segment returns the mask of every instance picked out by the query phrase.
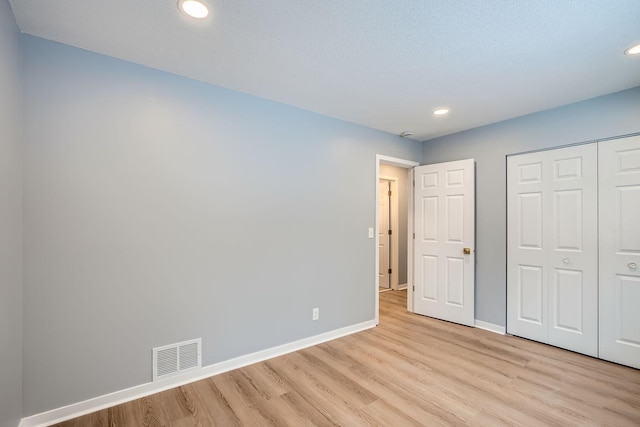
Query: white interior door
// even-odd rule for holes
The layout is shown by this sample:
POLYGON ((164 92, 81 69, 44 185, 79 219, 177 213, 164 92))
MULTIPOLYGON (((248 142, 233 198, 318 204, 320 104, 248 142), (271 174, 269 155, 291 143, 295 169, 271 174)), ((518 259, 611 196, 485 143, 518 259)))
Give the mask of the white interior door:
POLYGON ((508 291, 507 329, 509 333, 547 343, 593 356, 598 355, 598 301, 597 170, 597 146, 593 144, 577 146, 508 157, 507 179, 508 229, 508 265, 507 269, 508 291))
POLYGON ((389 234, 390 224, 390 205, 389 203, 390 181, 384 180, 379 180, 379 228, 378 232, 379 252, 379 286, 382 288, 391 288, 389 271, 390 265, 390 238, 389 234))
POLYGON ((475 256, 474 252, 475 226, 475 182, 474 159, 464 160, 416 167, 414 171, 414 229, 415 233, 414 252, 414 312, 425 315, 470 326, 474 325, 474 284, 475 256))
POLYGON ((600 262, 599 289, 600 313, 600 338, 599 349, 601 358, 635 367, 640 369, 640 136, 611 141, 606 141, 598 144, 599 156, 598 162, 599 172, 599 212, 600 262))

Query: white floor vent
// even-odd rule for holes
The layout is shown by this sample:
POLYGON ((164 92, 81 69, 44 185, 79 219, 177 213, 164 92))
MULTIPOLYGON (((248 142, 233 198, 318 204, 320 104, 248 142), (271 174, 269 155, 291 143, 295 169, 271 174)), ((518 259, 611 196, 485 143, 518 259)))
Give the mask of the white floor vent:
POLYGON ((201 338, 160 347, 153 348, 153 381, 178 374, 188 370, 201 367, 201 338))

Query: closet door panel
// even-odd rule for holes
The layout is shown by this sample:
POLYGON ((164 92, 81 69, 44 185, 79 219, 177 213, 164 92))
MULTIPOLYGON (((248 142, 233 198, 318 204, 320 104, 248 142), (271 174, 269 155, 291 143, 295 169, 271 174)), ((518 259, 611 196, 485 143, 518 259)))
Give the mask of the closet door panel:
POLYGON ((599 298, 600 304, 600 336, 599 353, 601 358, 635 367, 640 369, 640 136, 599 143, 599 217, 600 251, 599 298))
POLYGON ((591 144, 508 157, 507 161, 508 235, 508 304, 507 332, 590 355, 597 355, 597 162, 597 145, 591 144))
POLYGON ((597 216, 597 144, 587 144, 578 146, 547 151, 548 159, 552 166, 548 196, 549 210, 546 217, 549 223, 549 249, 548 253, 549 273, 549 316, 548 343, 557 346, 593 356, 598 355, 598 325, 597 216))
POLYGON ((550 167, 544 164, 544 153, 535 153, 525 156, 512 156, 507 159, 508 201, 508 254, 507 333, 545 342, 547 338, 547 287, 546 283, 547 267, 546 245, 544 239, 544 213, 545 205, 544 196, 546 183, 544 177, 550 174, 543 169, 550 167))

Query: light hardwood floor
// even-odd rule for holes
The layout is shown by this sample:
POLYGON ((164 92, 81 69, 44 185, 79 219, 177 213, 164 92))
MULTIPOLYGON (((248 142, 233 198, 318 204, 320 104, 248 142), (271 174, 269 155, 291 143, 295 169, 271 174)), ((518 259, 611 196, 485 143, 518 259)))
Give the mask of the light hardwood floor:
POLYGON ((551 425, 565 426, 578 425, 640 426, 640 371, 526 340, 435 320, 406 312, 406 290, 380 293, 381 324, 376 328, 114 407, 59 424, 63 426, 315 426, 362 426, 515 425, 528 426, 551 425))

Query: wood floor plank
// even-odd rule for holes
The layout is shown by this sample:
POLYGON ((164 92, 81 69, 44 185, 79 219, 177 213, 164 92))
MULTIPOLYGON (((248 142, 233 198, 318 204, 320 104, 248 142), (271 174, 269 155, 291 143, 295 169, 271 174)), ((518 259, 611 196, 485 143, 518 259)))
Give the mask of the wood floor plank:
POLYGON ((361 363, 359 354, 353 358, 344 352, 340 352, 340 357, 332 357, 334 350, 334 346, 323 346, 316 346, 312 351, 316 352, 319 358, 328 357, 334 362, 333 367, 346 375, 350 375, 379 396, 382 401, 393 402, 394 407, 407 415, 430 425, 447 425, 464 423, 464 419, 470 419, 478 412, 463 403, 456 406, 455 412, 451 412, 446 404, 442 404, 442 396, 430 396, 426 399, 422 398, 424 391, 418 385, 408 381, 398 381, 396 373, 390 371, 384 364, 378 369, 374 369, 369 365, 361 363), (322 352, 330 355, 323 357, 322 352))
POLYGON ((353 396, 346 394, 339 394, 329 385, 317 378, 313 368, 293 352, 292 354, 273 359, 269 362, 270 366, 291 384, 296 384, 295 391, 302 398, 317 408, 323 414, 333 422, 339 425, 363 425, 363 420, 360 415, 359 410, 364 404, 353 396))
POLYGON ((151 426, 412 426, 426 425, 529 426, 535 425, 582 426, 640 426, 640 371, 520 338, 498 334, 406 313, 406 291, 388 291, 380 294, 380 325, 375 328, 130 402, 58 424, 63 427, 93 426, 126 427, 151 426))
POLYGON ((215 384, 212 377, 207 379, 200 381, 191 384, 194 389, 194 393, 198 398, 202 405, 204 414, 206 413, 211 426, 222 426, 238 427, 243 425, 241 421, 238 417, 225 396, 215 384))
POLYGON ((187 418, 196 418, 198 415, 198 411, 193 399, 189 390, 192 387, 185 386, 181 386, 174 389, 159 393, 160 403, 166 416, 170 422, 187 418))
POLYGON ((412 418, 406 413, 402 411, 392 404, 382 400, 378 400, 369 404, 360 411, 365 416, 366 422, 372 426, 378 426, 383 427, 387 426, 420 427, 425 425, 425 423, 412 418))
MULTIPOLYGON (((530 406, 519 407, 518 403, 512 394, 504 384, 497 384, 491 381, 487 381, 478 376, 471 376, 460 368, 445 365, 440 369, 432 369, 426 373, 429 375, 420 376, 420 371, 416 371, 415 366, 407 363, 403 357, 400 362, 391 364, 388 369, 397 370, 395 377, 405 377, 411 380, 410 383, 419 386, 418 393, 428 396, 432 399, 440 399, 440 406, 458 408, 462 403, 470 405, 477 410, 485 409, 503 417, 513 424, 526 424, 530 425, 538 420, 552 421, 549 414, 543 409, 530 406), (466 401, 466 396, 475 395, 473 401, 466 401)), ((385 343, 376 348, 369 350, 377 355, 385 353, 385 343)), ((432 367, 441 362, 433 360, 429 363, 432 367)), ((358 339, 363 339, 362 334, 358 339)))
POLYGON ((301 418, 306 419, 308 423, 314 426, 331 427, 339 426, 340 424, 327 412, 325 412, 295 392, 289 392, 280 397, 285 404, 301 418))
POLYGON ((286 425, 285 420, 280 417, 280 414, 273 412, 269 406, 264 404, 264 399, 263 395, 256 391, 243 377, 238 370, 222 375, 214 377, 213 381, 225 397, 241 422, 241 425, 252 425, 269 426, 286 425))

